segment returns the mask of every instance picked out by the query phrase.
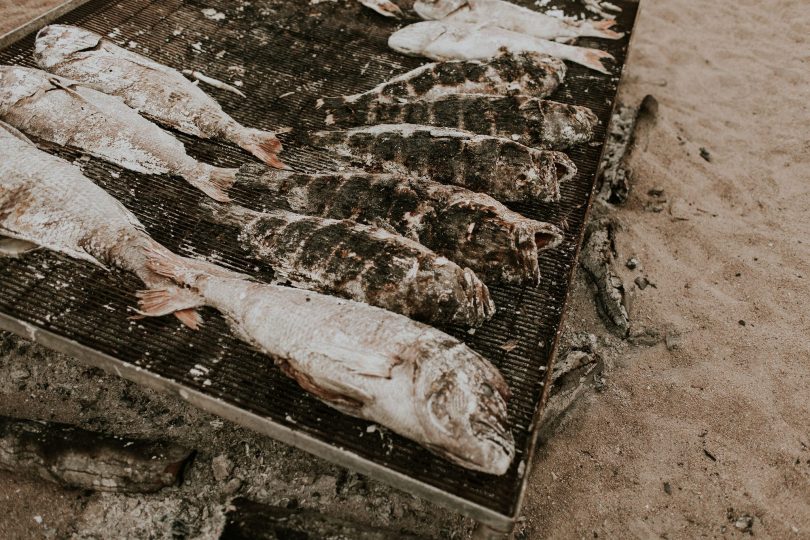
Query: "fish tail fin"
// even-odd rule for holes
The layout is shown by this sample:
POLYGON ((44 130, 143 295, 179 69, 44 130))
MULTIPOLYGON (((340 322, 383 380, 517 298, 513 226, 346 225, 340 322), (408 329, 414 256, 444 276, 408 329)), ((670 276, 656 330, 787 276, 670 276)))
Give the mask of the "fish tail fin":
POLYGON ((400 19, 404 17, 404 14, 400 8, 393 2, 389 0, 360 0, 360 3, 369 8, 386 17, 400 19))
POLYGON ((222 202, 229 202, 230 199, 227 193, 235 182, 238 169, 222 168, 200 163, 185 178, 192 184, 213 199, 222 202))
POLYGON ((575 61, 589 68, 604 74, 610 74, 602 62, 603 59, 614 60, 613 54, 597 49, 582 48, 581 54, 578 54, 575 61))
POLYGON ((473 305, 475 316, 466 321, 474 326, 479 326, 493 317, 496 309, 494 301, 492 299, 488 288, 470 268, 464 268, 463 273, 464 289, 469 301, 473 305))
POLYGON ((325 108, 326 110, 330 110, 336 108, 341 107, 346 104, 346 99, 342 96, 338 97, 327 97, 319 98, 316 103, 316 109, 320 109, 325 108))
POLYGON ((206 210, 213 221, 219 224, 241 226, 245 224, 258 213, 235 204, 225 204, 209 200, 200 203, 204 210, 206 210))
POLYGON ((589 31, 586 35, 593 37, 599 37, 609 39, 619 39, 624 36, 624 33, 615 31, 610 29, 616 24, 616 19, 607 19, 600 21, 590 21, 584 25, 589 31))
POLYGON ((250 128, 245 128, 239 132, 234 142, 244 149, 251 153, 263 162, 275 168, 287 168, 285 164, 276 156, 282 149, 282 144, 273 132, 266 131, 250 128))
POLYGON ((548 151, 547 154, 550 157, 554 167, 558 183, 564 183, 570 181, 577 173, 577 167, 575 164, 565 153, 557 151, 548 151))
POLYGON ((185 325, 196 331, 203 323, 201 315, 195 309, 204 305, 204 300, 200 295, 190 289, 179 287, 162 288, 141 290, 135 293, 139 300, 137 313, 143 316, 155 317, 173 314, 185 325))

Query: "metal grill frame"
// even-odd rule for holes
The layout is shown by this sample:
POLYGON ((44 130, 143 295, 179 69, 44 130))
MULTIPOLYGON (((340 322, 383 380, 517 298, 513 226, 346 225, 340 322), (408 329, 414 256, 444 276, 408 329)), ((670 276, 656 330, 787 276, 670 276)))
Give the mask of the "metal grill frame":
MULTIPOLYGON (((576 212, 567 242, 571 251, 566 275, 556 278, 563 281, 556 324, 545 349, 545 366, 539 366, 540 373, 545 373, 543 380, 536 381, 541 389, 526 434, 526 444, 519 451, 523 461, 523 472, 516 477, 518 482, 507 512, 457 494, 388 466, 384 463, 341 447, 298 428, 264 416, 180 379, 162 375, 141 365, 123 360, 89 345, 79 336, 77 340, 48 328, 40 318, 22 317, 0 301, 0 329, 10 331, 59 352, 70 355, 84 362, 154 389, 174 393, 195 406, 328 460, 467 515, 498 530, 510 530, 519 514, 537 442, 537 429, 548 392, 551 368, 582 238, 597 171, 593 168, 587 178, 578 178, 577 182, 584 182, 585 194, 580 202, 565 218, 576 212)), ((0 53, 34 33, 41 27, 66 17, 86 4, 111 5, 111 0, 71 0, 0 38, 0 53)), ((609 83, 607 106, 600 115, 603 125, 595 146, 584 151, 591 153, 590 160, 601 158, 607 131, 606 124, 614 107, 617 89, 632 34, 621 42, 620 63, 609 83)), ((578 104, 576 84, 584 79, 570 77, 563 88, 552 99, 578 104)), ((633 13, 624 18, 623 31, 631 33, 638 11, 638 4, 631 0, 625 0, 618 4, 633 13)), ((575 0, 554 0, 550 6, 563 5, 570 9, 575 0)), ((457 337, 468 337, 459 329, 449 329, 457 337)), ((522 205, 510 205, 514 210, 525 211, 522 205)), ((119 4, 132 3, 145 0, 121 0, 119 4)), ((596 46, 604 44, 601 40, 586 42, 596 46)), ((60 256, 50 254, 41 257, 47 260, 60 256)), ((189 138, 179 137, 189 146, 189 138)), ((203 147, 202 154, 211 147, 203 147)))

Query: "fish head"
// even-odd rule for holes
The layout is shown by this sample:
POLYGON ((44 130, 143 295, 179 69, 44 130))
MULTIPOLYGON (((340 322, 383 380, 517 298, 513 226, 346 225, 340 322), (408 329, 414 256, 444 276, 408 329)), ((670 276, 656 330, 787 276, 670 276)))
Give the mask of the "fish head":
POLYGON ((422 56, 426 48, 448 31, 445 25, 435 21, 425 21, 409 25, 393 33, 389 38, 388 43, 389 47, 403 54, 414 56, 422 56))
POLYGON ((424 443, 431 451, 467 468, 498 475, 504 474, 512 461, 515 453, 514 442, 507 420, 507 401, 509 397, 509 389, 500 373, 493 365, 462 343, 457 342, 452 346, 443 348, 444 360, 432 355, 431 360, 422 363, 416 377, 416 414, 424 434, 424 443))
POLYGON ((37 34, 33 56, 38 65, 47 69, 62 62, 76 52, 96 48, 103 37, 95 33, 76 26, 54 24, 43 27, 37 34))

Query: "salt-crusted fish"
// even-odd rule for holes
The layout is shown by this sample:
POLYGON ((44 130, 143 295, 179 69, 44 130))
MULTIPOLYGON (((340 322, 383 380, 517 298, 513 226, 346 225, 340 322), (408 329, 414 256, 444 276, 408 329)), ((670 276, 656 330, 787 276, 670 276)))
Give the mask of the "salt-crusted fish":
POLYGON ((412 8, 424 20, 440 20, 478 24, 484 23, 494 25, 504 29, 547 40, 570 39, 581 37, 595 37, 611 39, 619 39, 624 35, 609 29, 615 25, 615 19, 598 21, 567 19, 552 16, 502 0, 429 0, 415 2, 412 8))
POLYGON ((318 100, 317 106, 331 108, 374 100, 381 103, 393 103, 416 100, 433 100, 451 94, 469 93, 476 94, 510 95, 515 94, 537 97, 544 97, 552 94, 563 81, 566 73, 565 62, 545 54, 531 53, 514 54, 505 52, 485 61, 475 60, 465 60, 429 63, 393 78, 367 91, 349 96, 327 97, 318 100))
POLYGON ((458 340, 438 330, 389 311, 356 302, 302 290, 258 283, 212 264, 175 255, 149 237, 137 219, 117 201, 83 175, 77 167, 41 151, 10 128, 0 124, 0 145, 4 153, 0 165, 0 235, 18 239, 100 265, 111 265, 137 274, 149 288, 139 293, 141 314, 159 316, 174 313, 190 326, 199 327, 200 320, 194 309, 205 304, 220 311, 236 334, 272 358, 281 370, 325 403, 348 414, 376 422, 465 467, 493 474, 504 474, 515 456, 514 442, 507 424, 508 385, 494 366, 458 340))
POLYGON ((602 50, 580 47, 542 39, 501 28, 490 23, 475 24, 444 19, 440 21, 425 21, 409 25, 394 33, 389 38, 388 43, 391 48, 406 55, 426 57, 436 61, 456 60, 489 59, 506 50, 514 53, 529 52, 543 53, 577 63, 602 73, 610 74, 602 63, 602 59, 613 59, 612 55, 602 50))
POLYGON ((462 186, 474 191, 486 193, 500 201, 559 201, 559 184, 572 178, 576 172, 576 166, 565 154, 555 151, 533 149, 507 138, 478 135, 456 129, 431 127, 411 124, 383 124, 338 131, 320 131, 310 135, 312 144, 331 149, 340 155, 372 168, 380 168, 387 172, 424 176, 438 182, 462 186))
POLYGON ((419 100, 400 102, 381 102, 367 95, 349 104, 343 104, 334 108, 326 107, 326 124, 347 127, 380 124, 409 123, 461 129, 474 133, 511 138, 527 146, 561 148, 589 141, 599 120, 589 108, 524 96, 496 96, 477 94, 451 94, 428 101, 419 100))
POLYGON ((303 215, 282 209, 269 210, 262 213, 235 206, 214 203, 206 204, 212 211, 213 221, 239 227, 239 242, 254 257, 270 265, 279 278, 301 287, 332 294, 377 306, 420 320, 433 323, 448 322, 477 326, 493 315, 495 307, 487 288, 470 269, 465 269, 414 241, 379 227, 364 225, 347 219, 339 220, 303 215))
POLYGON ((258 202, 268 208, 284 208, 300 213, 338 219, 348 219, 383 226, 417 241, 462 266, 468 267, 488 283, 538 284, 540 278, 538 252, 558 246, 563 235, 554 225, 529 219, 511 210, 487 195, 428 180, 398 175, 361 173, 307 174, 270 170, 257 165, 243 165, 238 175, 238 184, 251 188, 258 202))
POLYGON ((151 174, 173 173, 180 176, 215 200, 228 201, 227 191, 234 181, 236 170, 220 168, 198 162, 186 153, 183 144, 170 134, 139 115, 119 98, 105 94, 72 81, 37 69, 14 66, 0 66, 0 119, 26 133, 60 145, 71 146, 136 172, 151 174))
POLYGON ((225 113, 217 102, 176 70, 118 46, 97 34, 78 27, 66 25, 51 25, 45 27, 37 34, 34 57, 40 67, 58 75, 75 80, 121 98, 130 106, 149 118, 167 126, 200 138, 224 139, 236 144, 272 166, 284 167, 276 155, 281 149, 281 143, 272 132, 245 127, 225 113))

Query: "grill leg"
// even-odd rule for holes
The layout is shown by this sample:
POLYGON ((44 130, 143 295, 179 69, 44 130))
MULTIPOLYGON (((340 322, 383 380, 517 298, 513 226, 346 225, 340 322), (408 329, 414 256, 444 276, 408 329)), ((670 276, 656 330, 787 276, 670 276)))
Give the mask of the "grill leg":
POLYGON ((508 540, 512 538, 512 531, 511 527, 507 530, 499 530, 491 527, 480 522, 478 522, 472 533, 471 540, 508 540))

